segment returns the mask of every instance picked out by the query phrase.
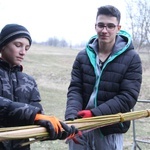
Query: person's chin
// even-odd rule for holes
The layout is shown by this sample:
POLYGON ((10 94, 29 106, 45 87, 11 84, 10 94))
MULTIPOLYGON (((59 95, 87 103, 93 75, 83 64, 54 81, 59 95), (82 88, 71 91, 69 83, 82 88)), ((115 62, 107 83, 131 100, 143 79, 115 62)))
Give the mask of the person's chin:
POLYGON ((104 43, 109 43, 108 39, 101 39, 101 42, 104 43))
POLYGON ((17 65, 21 65, 22 61, 17 61, 13 64, 17 65))

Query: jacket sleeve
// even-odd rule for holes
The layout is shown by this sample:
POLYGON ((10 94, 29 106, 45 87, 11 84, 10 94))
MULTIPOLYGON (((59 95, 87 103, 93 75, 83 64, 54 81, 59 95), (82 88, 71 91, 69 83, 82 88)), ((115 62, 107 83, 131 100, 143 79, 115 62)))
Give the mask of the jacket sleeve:
POLYGON ((119 93, 111 99, 100 105, 95 108, 92 109, 92 111, 95 116, 99 115, 103 115, 114 114, 121 112, 122 113, 129 112, 135 105, 137 101, 140 91, 142 79, 142 66, 140 58, 138 54, 136 53, 131 60, 131 61, 124 75, 122 80, 119 84, 119 93))
POLYGON ((41 112, 41 109, 37 107, 27 104, 18 102, 14 102, 8 99, 1 97, 0 98, 0 126, 8 127, 11 126, 11 127, 13 126, 30 125, 32 125, 34 123, 34 119, 36 114, 41 112))
POLYGON ((73 119, 77 118, 77 112, 80 110, 82 110, 82 105, 83 101, 82 96, 82 80, 80 63, 79 56, 80 58, 79 54, 78 54, 74 62, 72 69, 71 76, 71 80, 68 90, 67 96, 67 100, 65 116, 65 120, 73 119))

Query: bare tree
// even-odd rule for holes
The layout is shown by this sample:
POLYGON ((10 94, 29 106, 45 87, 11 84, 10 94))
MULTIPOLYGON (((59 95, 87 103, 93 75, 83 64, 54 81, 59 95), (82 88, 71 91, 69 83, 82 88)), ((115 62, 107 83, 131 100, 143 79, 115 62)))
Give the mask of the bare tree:
POLYGON ((130 30, 132 35, 134 47, 139 51, 144 47, 150 44, 150 0, 125 0, 126 6, 127 17, 129 30, 130 30))

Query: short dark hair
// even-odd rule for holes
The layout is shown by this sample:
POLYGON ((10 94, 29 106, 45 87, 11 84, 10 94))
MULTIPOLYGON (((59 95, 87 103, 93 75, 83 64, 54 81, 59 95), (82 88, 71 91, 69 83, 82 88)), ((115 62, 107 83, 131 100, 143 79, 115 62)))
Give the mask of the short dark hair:
POLYGON ((96 18, 96 20, 98 16, 101 15, 106 15, 114 17, 118 18, 117 19, 118 23, 120 23, 121 15, 120 11, 115 7, 111 5, 104 5, 106 6, 102 6, 98 8, 97 14, 96 18))

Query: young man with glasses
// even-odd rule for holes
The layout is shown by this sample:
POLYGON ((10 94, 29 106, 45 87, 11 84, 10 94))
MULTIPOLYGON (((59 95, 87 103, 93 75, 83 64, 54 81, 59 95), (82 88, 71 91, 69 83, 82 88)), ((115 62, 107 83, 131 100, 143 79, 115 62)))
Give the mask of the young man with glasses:
MULTIPOLYGON (((67 98, 67 102, 65 116, 65 120, 73 120, 80 117, 84 118, 96 116, 116 114, 129 112, 135 105, 139 95, 142 79, 142 69, 140 57, 134 49, 130 35, 126 31, 120 30, 121 28, 120 21, 121 15, 119 10, 113 6, 108 5, 98 8, 96 19, 95 28, 97 35, 93 36, 89 41, 85 49, 80 52, 77 56, 74 62, 71 74, 71 81, 68 89, 67 98)), ((76 137, 76 141, 80 144, 77 144, 72 140, 69 141, 69 149, 72 150, 123 150, 123 133, 127 132, 130 126, 130 121, 125 122, 119 123, 100 128, 86 132, 87 131, 83 132, 82 136, 76 137)))

